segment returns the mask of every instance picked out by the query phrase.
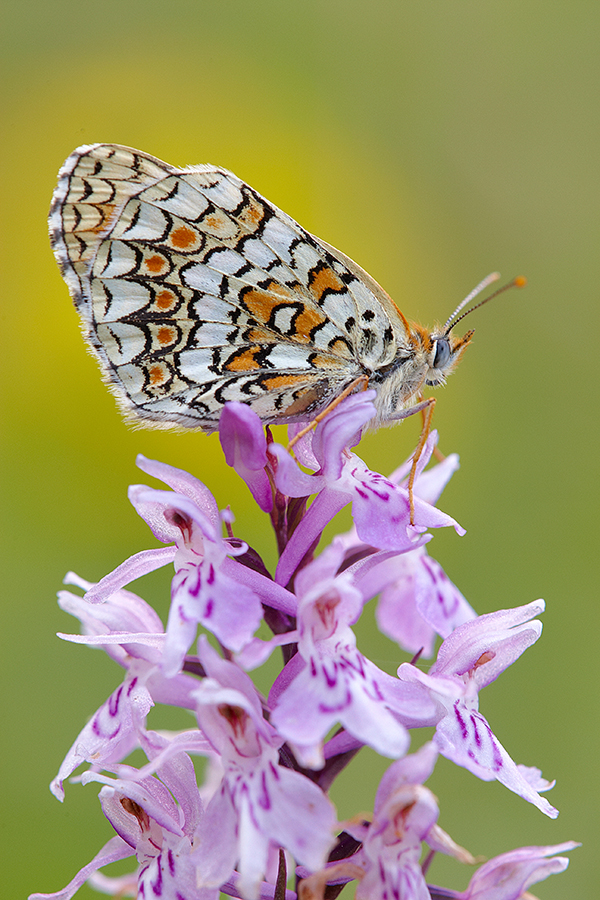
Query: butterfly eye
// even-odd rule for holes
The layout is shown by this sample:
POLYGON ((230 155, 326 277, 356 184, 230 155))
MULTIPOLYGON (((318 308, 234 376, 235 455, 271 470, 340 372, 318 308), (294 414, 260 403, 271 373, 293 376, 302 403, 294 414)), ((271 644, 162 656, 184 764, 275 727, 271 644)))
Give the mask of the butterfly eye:
POLYGON ((448 362, 450 358, 450 348, 449 341, 444 338, 440 338, 435 341, 435 352, 433 364, 433 368, 443 368, 448 362))

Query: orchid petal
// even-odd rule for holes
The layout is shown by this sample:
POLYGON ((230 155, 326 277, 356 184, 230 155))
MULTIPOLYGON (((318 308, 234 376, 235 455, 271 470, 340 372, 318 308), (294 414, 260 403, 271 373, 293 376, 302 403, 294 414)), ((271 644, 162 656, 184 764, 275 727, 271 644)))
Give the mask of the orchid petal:
POLYGON ((219 423, 219 436, 227 464, 235 469, 240 476, 246 483, 259 507, 265 512, 270 513, 273 507, 273 491, 265 468, 268 464, 266 439, 262 423, 257 414, 246 404, 235 402, 228 402, 223 408, 219 423))

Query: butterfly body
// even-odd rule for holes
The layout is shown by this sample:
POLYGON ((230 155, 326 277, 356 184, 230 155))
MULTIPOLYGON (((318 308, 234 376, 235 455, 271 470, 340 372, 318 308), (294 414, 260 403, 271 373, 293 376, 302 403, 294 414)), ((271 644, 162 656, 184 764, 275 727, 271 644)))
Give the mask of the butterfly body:
POLYGON ((146 154, 119 145, 95 144, 76 149, 61 170, 50 213, 50 234, 55 255, 81 317, 83 332, 125 414, 159 427, 177 426, 216 430, 223 404, 231 399, 249 404, 266 424, 308 421, 356 381, 377 391, 375 427, 395 421, 415 401, 423 385, 443 383, 472 336, 457 338, 409 323, 385 291, 351 259, 305 231, 300 225, 227 170, 205 165, 179 170, 146 154))

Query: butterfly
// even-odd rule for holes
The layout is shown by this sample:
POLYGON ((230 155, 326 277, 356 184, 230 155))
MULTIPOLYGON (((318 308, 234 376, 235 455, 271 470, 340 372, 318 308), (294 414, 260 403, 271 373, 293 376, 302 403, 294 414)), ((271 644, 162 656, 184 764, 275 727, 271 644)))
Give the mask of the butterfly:
POLYGON ((439 386, 456 365, 473 333, 457 338, 450 333, 457 313, 479 290, 498 276, 489 276, 460 305, 442 329, 429 330, 408 321, 385 290, 350 258, 310 233, 232 173, 209 164, 178 169, 143 152, 114 144, 91 144, 76 149, 61 169, 49 216, 51 245, 82 322, 83 333, 125 415, 159 427, 181 426, 216 431, 223 404, 233 400, 248 404, 266 424, 305 422, 319 415, 340 397, 363 386, 376 389, 374 428, 404 417, 420 396, 423 385, 439 386))

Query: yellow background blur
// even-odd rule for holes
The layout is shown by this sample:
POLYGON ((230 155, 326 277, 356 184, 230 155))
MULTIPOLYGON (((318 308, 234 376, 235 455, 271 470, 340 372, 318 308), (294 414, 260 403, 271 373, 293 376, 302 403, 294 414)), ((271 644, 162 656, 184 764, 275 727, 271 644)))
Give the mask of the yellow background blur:
MULTIPOLYGON (((562 812, 555 823, 496 783, 486 784, 441 759, 432 782, 441 806, 440 824, 475 854, 491 856, 521 845, 583 840, 567 872, 532 890, 542 898, 591 897, 597 894, 597 773, 598 603, 593 581, 598 543, 597 394, 599 167, 599 4, 590 0, 364 0, 220 0, 77 0, 4 0, 0 63, 3 78, 2 211, 2 488, 4 499, 2 794, 3 887, 11 898, 60 889, 112 834, 98 807, 96 787, 69 786, 61 807, 46 787, 81 726, 121 680, 121 671, 102 654, 60 642, 53 634, 77 625, 57 608, 54 597, 68 568, 95 581, 132 553, 157 544, 125 499, 128 484, 147 480, 134 466, 136 452, 188 469, 212 488, 221 507, 231 503, 238 532, 274 561, 271 536, 257 521, 245 488, 223 462, 216 438, 127 430, 80 339, 77 318, 48 246, 46 216, 58 169, 75 146, 97 140, 133 145, 174 164, 214 163, 231 169, 311 230, 358 261, 391 293, 407 316, 426 323, 442 320, 488 271, 527 275, 529 287, 505 296, 471 317, 477 336, 439 400, 435 418, 444 452, 459 451, 463 465, 439 504, 468 528, 466 537, 438 533, 429 547, 480 614, 546 597, 543 639, 482 695, 481 710, 516 761, 539 766, 559 783, 548 797, 562 812)), ((373 791, 386 764, 365 751, 334 793, 341 818, 372 807, 373 791)), ((388 472, 410 452, 416 439, 417 422, 366 438, 360 452, 373 469, 388 472)), ((404 656, 361 621, 360 647, 390 672, 404 656)), ((164 615, 167 611, 169 575, 165 570, 136 587, 164 615)), ((436 858, 430 880, 463 889, 470 875, 457 864, 436 858)))

